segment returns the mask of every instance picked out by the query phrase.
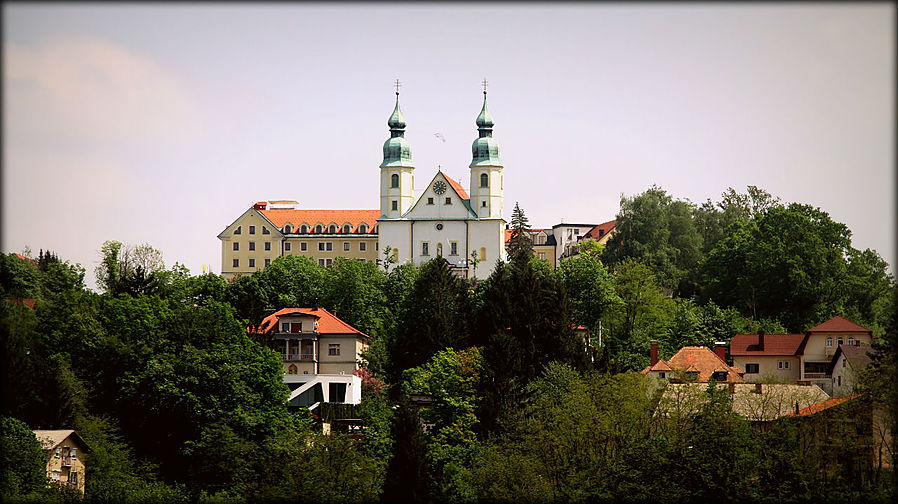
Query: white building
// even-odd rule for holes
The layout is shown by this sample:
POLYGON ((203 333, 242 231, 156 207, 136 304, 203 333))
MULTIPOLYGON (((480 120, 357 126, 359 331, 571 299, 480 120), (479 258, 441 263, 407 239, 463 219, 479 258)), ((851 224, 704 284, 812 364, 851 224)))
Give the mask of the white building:
POLYGON ((503 167, 499 159, 498 146, 492 135, 493 121, 487 107, 485 90, 483 107, 476 121, 479 135, 473 144, 469 191, 438 169, 422 194, 414 195, 414 172, 409 145, 404 136, 406 123, 399 106, 398 91, 394 111, 388 121, 391 136, 383 146, 384 157, 381 165, 380 198, 381 217, 378 221, 378 247, 382 254, 389 249, 397 264, 408 262, 420 264, 437 257, 445 258, 457 274, 474 279, 488 276, 497 260, 505 260, 503 205, 503 167))

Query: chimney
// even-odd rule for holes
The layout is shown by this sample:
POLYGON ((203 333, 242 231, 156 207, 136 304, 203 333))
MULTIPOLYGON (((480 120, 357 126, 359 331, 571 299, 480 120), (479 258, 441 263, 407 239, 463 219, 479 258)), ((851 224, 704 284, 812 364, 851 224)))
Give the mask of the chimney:
POLYGON ((650 345, 650 366, 654 366, 658 361, 658 343, 653 341, 650 345))
POLYGON ((755 393, 757 394, 761 394, 762 392, 762 384, 760 383, 756 383, 755 386, 755 393))
POLYGON ((734 383, 729 383, 728 386, 728 390, 730 394, 734 394, 735 392, 735 388, 736 384, 734 383))
POLYGON ((725 342, 718 341, 714 343, 716 348, 714 349, 715 353, 720 360, 725 362, 726 346, 725 342))
POLYGON ((764 336, 765 334, 763 330, 759 330, 758 333, 758 350, 763 352, 764 350, 764 336))

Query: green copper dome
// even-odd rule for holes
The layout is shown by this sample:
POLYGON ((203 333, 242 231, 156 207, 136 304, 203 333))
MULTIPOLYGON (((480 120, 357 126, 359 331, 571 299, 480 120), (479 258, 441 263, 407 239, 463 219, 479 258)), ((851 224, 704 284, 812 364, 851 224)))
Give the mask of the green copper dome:
POLYGON ((477 118, 476 123, 478 127, 479 137, 473 142, 472 151, 473 158, 470 167, 481 166, 502 166, 499 157, 498 145, 496 141, 492 136, 492 128, 494 124, 492 117, 487 108, 486 91, 484 91, 484 101, 482 109, 477 118))
POLYGON ((391 137, 383 144, 383 152, 384 158, 381 167, 400 166, 411 166, 411 156, 410 147, 407 141, 404 137, 404 130, 406 126, 406 122, 399 105, 398 91, 394 110, 387 123, 390 129, 390 133, 391 137))

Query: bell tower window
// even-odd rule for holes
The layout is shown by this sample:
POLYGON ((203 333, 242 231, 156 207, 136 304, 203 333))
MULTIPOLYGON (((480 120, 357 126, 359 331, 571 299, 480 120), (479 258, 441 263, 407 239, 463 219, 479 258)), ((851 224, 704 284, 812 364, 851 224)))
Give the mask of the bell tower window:
POLYGON ((488 188, 489 186, 489 179, 488 175, 484 173, 480 175, 480 187, 483 188, 488 188))
POLYGON ((391 177, 391 188, 398 188, 399 186, 399 175, 397 174, 392 174, 391 177))

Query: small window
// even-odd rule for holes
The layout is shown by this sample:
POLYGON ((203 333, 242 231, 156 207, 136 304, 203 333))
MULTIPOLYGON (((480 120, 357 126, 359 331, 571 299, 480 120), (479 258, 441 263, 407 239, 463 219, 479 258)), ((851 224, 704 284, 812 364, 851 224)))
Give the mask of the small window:
POLYGON ((343 250, 346 251, 350 251, 350 242, 343 242, 343 250))
POLYGON ((827 337, 826 340, 826 347, 832 347, 833 345, 833 338, 831 337, 827 337))
POLYGON ((480 250, 480 261, 485 261, 486 259, 486 249, 485 247, 481 247, 480 250))
POLYGON ((392 175, 391 176, 391 188, 398 188, 399 186, 399 176, 398 174, 394 174, 392 175))
POLYGON ((291 243, 289 242, 285 242, 284 245, 284 250, 287 251, 291 251, 291 243))
POLYGON ((323 258, 319 258, 318 261, 319 266, 324 266, 325 264, 325 262, 323 258))
POLYGON ((316 234, 320 234, 323 233, 323 227, 321 224, 317 224, 315 228, 315 232, 316 234))
POLYGON ((239 266, 239 259, 235 258, 232 261, 232 267, 234 268, 238 268, 239 266))
POLYGON ((396 200, 392 200, 391 204, 392 206, 392 211, 397 211, 398 209, 398 203, 396 200))
POLYGON ((270 265, 270 258, 266 258, 265 260, 264 258, 264 266, 267 267, 270 265))
POLYGON ((848 340, 848 345, 850 346, 854 346, 855 341, 853 337, 849 337, 848 340))
POLYGON ((454 256, 458 255, 457 246, 457 242, 452 241, 454 242, 450 242, 450 256, 454 256))
POLYGON ((486 208, 487 204, 487 202, 485 201, 480 202, 483 203, 480 205, 484 208, 486 208))
POLYGON ((546 258, 546 253, 544 252, 539 252, 538 255, 539 259, 541 259, 545 260, 546 258))
POLYGON ((264 242, 264 250, 266 251, 270 251, 271 249, 271 242, 264 242))
POLYGON ((789 369, 790 365, 790 362, 788 361, 784 361, 784 369, 789 369))
POLYGON ((837 340, 837 343, 840 347, 843 343, 843 338, 841 337, 840 336, 837 340))
POLYGON ((265 226, 262 226, 262 234, 264 235, 268 235, 270 234, 270 230, 265 226))
POLYGON ((367 243, 365 242, 360 242, 359 245, 359 250, 362 251, 366 251, 367 249, 367 243))
POLYGON ((306 242, 300 242, 300 250, 303 251, 307 251, 308 247, 308 243, 306 242))
POLYGON ((357 229, 358 233, 362 233, 363 234, 368 232, 366 224, 363 223, 359 225, 357 229))
POLYGON ((248 245, 249 251, 255 251, 255 242, 248 242, 248 245))
POLYGON ((759 364, 755 363, 749 363, 745 365, 745 373, 748 374, 754 374, 759 372, 759 364))
POLYGON ((326 242, 326 251, 332 251, 333 249, 333 243, 331 242, 326 242))
POLYGON ((427 200, 427 205, 434 205, 434 198, 432 197, 428 197, 427 200))
POLYGON ((424 256, 429 256, 429 242, 422 242, 422 251, 421 255, 424 256))
POLYGON ((326 266, 330 266, 332 263, 332 259, 328 258, 327 257, 325 264, 326 266))
POLYGON ((778 369, 783 369, 783 361, 778 361, 778 369))
POLYGON ((841 386, 841 376, 842 375, 838 376, 838 386, 841 386))
POLYGON ((447 197, 446 196, 444 205, 451 205, 452 203, 452 201, 451 197, 447 197))
POLYGON ((254 258, 250 258, 249 261, 249 266, 250 268, 254 268, 255 266, 255 260, 254 258))
POLYGON ((348 224, 344 224, 342 233, 347 234, 351 233, 351 226, 348 224))
POLYGON ((325 243, 323 242, 319 242, 318 245, 318 250, 320 251, 324 251, 325 249, 325 243))
POLYGON ((78 483, 78 472, 72 470, 69 474, 68 478, 68 482, 73 485, 77 485, 78 483))
POLYGON ((287 234, 292 233, 292 229, 293 229, 291 225, 288 224, 284 226, 284 233, 287 234))
POLYGON ((255 225, 250 225, 249 228, 249 234, 253 235, 256 234, 256 229, 255 225))
POLYGON ((659 378, 664 379, 666 378, 666 373, 664 372, 659 372, 659 378))
POLYGON ((239 251, 239 242, 233 242, 232 249, 235 251, 239 251))
POLYGON ((308 226, 304 224, 300 226, 300 233, 304 234, 307 233, 308 233, 308 226))
POLYGON ((242 234, 242 228, 243 227, 239 226, 234 230, 233 234, 237 235, 242 234))
POLYGON ((487 174, 481 174, 480 179, 480 187, 484 188, 489 187, 489 178, 487 174))
POLYGON ((293 375, 298 374, 298 369, 296 365, 292 364, 291 364, 288 369, 288 374, 289 374, 293 375))
POLYGON ((340 344, 329 344, 328 347, 328 355, 333 356, 339 356, 340 354, 340 344))
POLYGON ((337 226, 333 224, 330 224, 328 228, 328 233, 331 234, 336 234, 337 232, 337 226))

